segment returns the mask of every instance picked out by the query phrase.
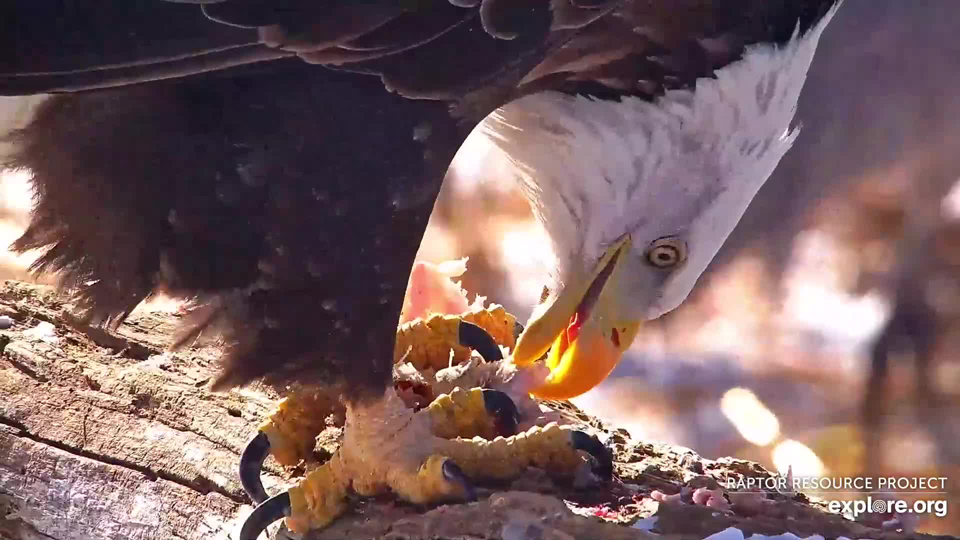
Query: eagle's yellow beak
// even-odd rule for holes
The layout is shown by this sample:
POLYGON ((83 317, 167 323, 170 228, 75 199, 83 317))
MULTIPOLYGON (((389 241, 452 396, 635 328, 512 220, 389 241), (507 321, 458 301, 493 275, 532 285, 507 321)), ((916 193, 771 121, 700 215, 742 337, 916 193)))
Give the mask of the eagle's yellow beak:
POLYGON ((529 394, 546 399, 566 399, 585 393, 599 384, 608 376, 637 335, 641 322, 618 320, 618 303, 623 301, 618 284, 631 243, 628 236, 609 248, 591 273, 573 277, 547 309, 527 325, 515 348, 513 359, 519 367, 530 366, 550 350, 546 362, 551 372, 542 385, 532 389, 529 394))

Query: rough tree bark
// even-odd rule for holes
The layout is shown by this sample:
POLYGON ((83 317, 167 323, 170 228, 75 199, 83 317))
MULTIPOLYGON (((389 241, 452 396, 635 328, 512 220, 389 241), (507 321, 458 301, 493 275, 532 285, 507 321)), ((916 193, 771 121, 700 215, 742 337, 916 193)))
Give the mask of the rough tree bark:
MULTIPOLYGON (((0 516, 0 538, 110 539, 195 538, 223 538, 250 509, 236 475, 237 457, 263 415, 270 410, 276 397, 261 389, 214 395, 205 389, 217 351, 211 347, 196 348, 181 354, 162 354, 178 319, 169 313, 138 312, 114 334, 79 330, 51 290, 8 281, 0 292, 0 312, 16 324, 0 336, 0 426, 0 516)), ((265 482, 276 486, 281 479, 267 474, 265 482)))

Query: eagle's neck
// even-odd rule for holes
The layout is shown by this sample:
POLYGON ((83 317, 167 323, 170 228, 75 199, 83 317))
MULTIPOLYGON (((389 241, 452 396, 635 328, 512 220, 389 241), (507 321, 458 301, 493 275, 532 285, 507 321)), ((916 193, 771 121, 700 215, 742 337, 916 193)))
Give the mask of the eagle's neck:
POLYGON ((632 96, 608 101, 550 91, 526 96, 501 108, 484 123, 486 132, 517 167, 521 186, 534 212, 550 236, 557 259, 556 278, 562 282, 570 264, 592 264, 610 243, 639 227, 660 228, 665 235, 699 220, 717 220, 715 230, 723 234, 707 257, 712 258, 749 203, 791 145, 798 131, 789 127, 821 33, 834 13, 834 9, 804 35, 795 34, 789 43, 780 47, 764 44, 748 47, 741 59, 717 71, 714 78, 700 79, 693 90, 672 90, 652 103, 632 96))

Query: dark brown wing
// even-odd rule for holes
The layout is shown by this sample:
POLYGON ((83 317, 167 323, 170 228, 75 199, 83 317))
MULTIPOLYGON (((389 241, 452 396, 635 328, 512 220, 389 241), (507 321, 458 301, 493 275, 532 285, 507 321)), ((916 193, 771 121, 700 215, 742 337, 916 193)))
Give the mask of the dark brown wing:
POLYGON ((84 0, 16 0, 0 3, 0 95, 19 95, 83 89, 174 77, 290 55, 258 45, 256 31, 211 23, 196 5, 178 4, 152 0, 132 0, 128 2, 103 2, 84 0))
POLYGON ((501 77, 513 67, 522 73, 521 87, 512 96, 547 89, 635 95, 651 98, 668 89, 691 87, 698 78, 710 76, 714 71, 740 58, 746 46, 758 43, 785 43, 796 31, 805 32, 833 6, 837 0, 679 0, 675 1, 611 0, 559 0, 532 2, 509 0, 415 0, 344 6, 338 5, 326 13, 316 10, 316 2, 272 16, 253 13, 262 0, 245 0, 206 5, 203 10, 214 19, 233 24, 258 26, 261 42, 294 52, 308 62, 382 74, 387 85, 410 97, 451 98, 490 83, 505 84, 501 77), (496 39, 476 39, 481 30, 496 39), (523 52, 504 54, 510 48, 523 52))
POLYGON ((550 45, 611 8, 613 2, 580 8, 565 2, 561 9, 544 0, 523 3, 500 0, 480 2, 436 0, 367 0, 363 2, 320 0, 235 0, 185 3, 144 0, 106 4, 93 0, 13 0, 0 7, 0 93, 7 95, 83 90, 184 76, 300 54, 304 60, 382 76, 387 86, 411 97, 452 98, 492 82, 505 71, 529 69, 550 45), (554 35, 549 31, 562 22, 565 28, 554 35))
POLYGON ((666 89, 685 87, 741 56, 746 45, 762 42, 784 43, 796 29, 805 30, 832 6, 835 0, 604 0, 545 0, 518 2, 513 0, 243 0, 175 2, 156 0, 135 0, 105 5, 92 0, 13 0, 0 9, 0 93, 7 95, 85 89, 181 76, 298 55, 307 62, 381 76, 388 87, 404 96, 455 100, 487 85, 508 85, 523 79, 526 84, 516 95, 546 89, 655 96, 666 89))

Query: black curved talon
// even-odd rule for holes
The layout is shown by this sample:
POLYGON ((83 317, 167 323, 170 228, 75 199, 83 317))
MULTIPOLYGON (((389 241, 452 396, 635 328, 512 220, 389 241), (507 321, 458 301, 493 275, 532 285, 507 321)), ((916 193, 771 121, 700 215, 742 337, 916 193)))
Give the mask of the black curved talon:
POLYGON ((501 350, 496 342, 493 338, 486 330, 479 326, 461 319, 458 331, 458 340, 461 345, 476 350, 486 362, 493 362, 503 360, 503 355, 501 350))
POLYGON ((592 436, 580 431, 571 431, 571 438, 573 447, 578 450, 582 450, 590 454, 594 462, 591 468, 594 474, 604 481, 608 481, 612 478, 613 472, 613 459, 612 452, 605 446, 600 441, 596 436, 592 436))
POLYGON ((261 533, 265 531, 271 524, 291 514, 291 502, 288 492, 284 492, 266 500, 255 508, 245 521, 240 531, 239 540, 257 540, 261 533))
POLYGON ((463 491, 466 502, 473 502, 477 500, 477 494, 472 484, 469 479, 459 466, 451 460, 447 459, 442 466, 442 472, 446 480, 459 485, 463 491))
POLYGON ((519 412, 513 400, 505 393, 501 391, 492 389, 483 389, 482 394, 486 411, 493 417, 497 435, 508 437, 516 434, 518 428, 519 412))
POLYGON ((270 444, 267 435, 261 431, 245 446, 240 458, 239 471, 240 480, 244 490, 255 504, 260 504, 267 500, 268 496, 261 481, 261 473, 264 461, 270 452, 270 444))

